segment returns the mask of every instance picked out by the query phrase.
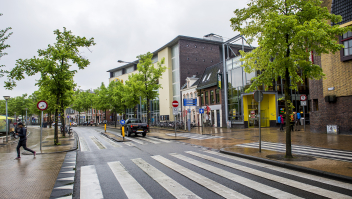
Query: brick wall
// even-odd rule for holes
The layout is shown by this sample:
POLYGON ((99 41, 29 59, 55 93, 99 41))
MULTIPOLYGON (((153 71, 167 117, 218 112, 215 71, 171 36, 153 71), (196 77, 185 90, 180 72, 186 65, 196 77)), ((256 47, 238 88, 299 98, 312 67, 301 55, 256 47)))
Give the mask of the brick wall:
POLYGON ((221 60, 219 45, 198 42, 185 40, 179 40, 180 58, 180 82, 182 87, 186 82, 185 78, 195 75, 202 74, 206 68, 220 62, 221 60))

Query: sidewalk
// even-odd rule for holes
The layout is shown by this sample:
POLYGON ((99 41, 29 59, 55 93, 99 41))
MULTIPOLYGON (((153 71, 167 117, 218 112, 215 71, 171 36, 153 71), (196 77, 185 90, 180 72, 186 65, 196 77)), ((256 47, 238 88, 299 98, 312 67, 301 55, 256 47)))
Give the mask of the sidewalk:
MULTIPOLYGON (((250 143, 255 143, 259 142, 259 129, 236 129, 218 128, 206 127, 203 132, 209 136, 205 136, 181 141, 190 144, 202 146, 211 149, 215 149, 225 153, 245 157, 254 158, 260 161, 278 163, 282 166, 287 165, 291 168, 302 169, 306 168, 306 171, 314 172, 323 174, 327 172, 337 176, 341 175, 351 179, 352 179, 352 162, 342 161, 317 157, 307 158, 307 155, 295 155, 294 161, 278 157, 286 155, 284 153, 271 150, 262 150, 260 154, 258 148, 254 148, 235 146, 236 145, 250 143), (218 138, 211 138, 214 136, 221 136, 218 138)), ((292 145, 296 145, 329 149, 343 150, 352 153, 352 135, 336 135, 310 132, 309 126, 306 126, 306 131, 294 131, 291 135, 292 145)), ((285 144, 286 136, 285 132, 280 132, 278 127, 276 128, 262 128, 261 132, 262 136, 262 142, 279 143, 285 144)), ((147 135, 160 134, 171 134, 172 132, 167 130, 151 129, 152 133, 147 135)), ((191 129, 191 133, 201 134, 201 127, 191 129)), ((182 133, 177 132, 180 136, 182 136, 182 133)))
POLYGON ((37 156, 35 157, 30 153, 24 152, 25 150, 21 147, 21 151, 22 155, 20 160, 13 160, 17 155, 16 149, 18 138, 16 141, 0 147, 0 198, 49 198, 65 157, 66 153, 59 153, 57 152, 71 150, 77 148, 77 143, 74 137, 65 138, 59 137, 59 142, 62 144, 58 146, 53 146, 53 137, 54 131, 51 129, 43 128, 43 141, 42 150, 43 154, 41 154, 39 150, 40 132, 40 127, 33 127, 29 126, 27 130, 31 132, 27 139, 27 147, 37 152, 37 156), (25 154, 31 154, 29 155, 23 155, 25 154))

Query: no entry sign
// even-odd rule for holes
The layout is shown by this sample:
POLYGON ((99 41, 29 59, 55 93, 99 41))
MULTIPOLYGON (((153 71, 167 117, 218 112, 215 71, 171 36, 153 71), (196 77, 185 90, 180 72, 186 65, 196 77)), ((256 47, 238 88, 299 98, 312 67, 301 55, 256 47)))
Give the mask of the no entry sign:
POLYGON ((42 111, 46 110, 48 107, 48 106, 47 102, 42 100, 43 101, 39 101, 37 104, 37 108, 42 111))
POLYGON ((174 100, 172 103, 173 108, 174 107, 178 107, 179 104, 178 101, 174 100))

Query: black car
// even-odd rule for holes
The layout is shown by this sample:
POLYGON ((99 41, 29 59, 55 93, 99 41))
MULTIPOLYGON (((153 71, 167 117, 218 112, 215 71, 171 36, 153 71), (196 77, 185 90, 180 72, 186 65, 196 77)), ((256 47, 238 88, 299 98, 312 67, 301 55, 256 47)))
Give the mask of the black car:
POLYGON ((127 119, 124 126, 125 128, 125 136, 126 134, 129 138, 133 132, 135 135, 140 134, 142 134, 143 137, 145 137, 149 129, 149 127, 146 123, 142 123, 142 121, 138 119, 130 118, 132 119, 127 119))

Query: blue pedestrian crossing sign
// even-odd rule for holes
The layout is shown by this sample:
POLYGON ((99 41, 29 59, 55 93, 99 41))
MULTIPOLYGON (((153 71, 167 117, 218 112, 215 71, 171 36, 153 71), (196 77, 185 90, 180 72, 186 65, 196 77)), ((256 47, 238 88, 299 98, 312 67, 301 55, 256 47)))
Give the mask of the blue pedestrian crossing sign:
POLYGON ((124 125, 125 124, 125 120, 121 120, 120 123, 122 125, 124 125))
POLYGON ((204 109, 201 109, 200 107, 199 112, 201 114, 205 113, 204 112, 204 109))

